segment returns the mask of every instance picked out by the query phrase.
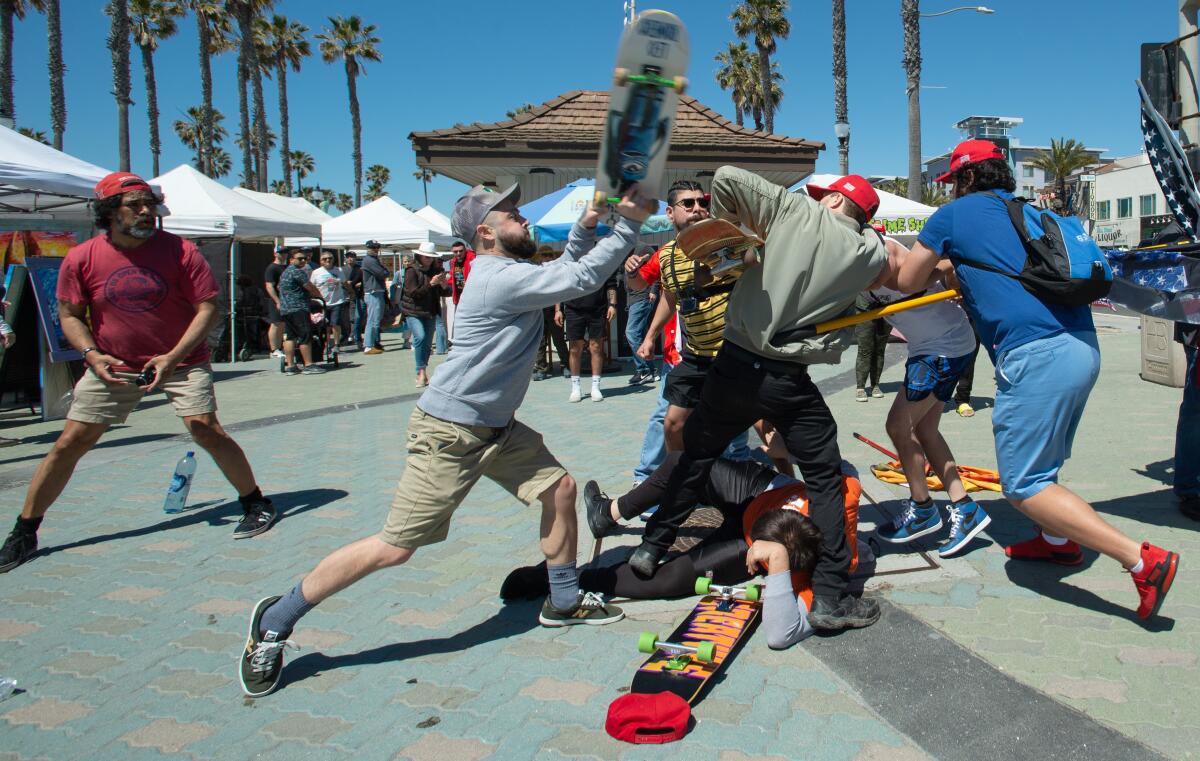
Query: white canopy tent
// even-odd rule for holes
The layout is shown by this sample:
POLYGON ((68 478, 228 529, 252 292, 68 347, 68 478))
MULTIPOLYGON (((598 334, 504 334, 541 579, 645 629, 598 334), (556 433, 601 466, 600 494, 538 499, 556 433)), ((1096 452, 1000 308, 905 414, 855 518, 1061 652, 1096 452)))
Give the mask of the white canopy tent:
POLYGON ((446 235, 451 235, 451 223, 449 218, 431 206, 427 205, 416 211, 415 214, 431 226, 434 231, 446 235))
POLYGON ((343 247, 361 247, 369 240, 377 240, 383 247, 410 248, 425 242, 432 242, 448 246, 452 241, 450 234, 437 231, 422 217, 404 207, 386 195, 359 208, 329 220, 322 225, 321 233, 323 245, 343 247))
POLYGON ((87 201, 92 197, 96 183, 110 171, 69 155, 4 127, 0 127, 0 212, 48 214, 55 217, 64 216, 86 217, 88 213, 87 201))
MULTIPOLYGON (((272 193, 263 193, 245 188, 237 187, 233 191, 281 212, 321 225, 334 218, 304 198, 282 196, 272 193)), ((287 239, 287 244, 295 246, 318 246, 321 242, 319 238, 292 237, 287 239)))
MULTIPOLYGON (((930 206, 875 188, 880 200, 880 205, 872 221, 884 224, 889 235, 916 236, 924 226, 924 222, 936 211, 937 207, 930 206)), ((841 175, 825 174, 814 174, 806 179, 805 186, 810 183, 825 188, 838 179, 841 175)))

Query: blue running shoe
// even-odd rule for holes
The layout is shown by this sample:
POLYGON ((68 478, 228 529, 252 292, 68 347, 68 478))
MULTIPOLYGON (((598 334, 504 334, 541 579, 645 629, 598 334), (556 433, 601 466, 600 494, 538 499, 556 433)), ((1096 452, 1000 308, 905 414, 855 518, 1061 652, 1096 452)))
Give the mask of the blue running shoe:
POLYGON ((992 518, 972 499, 960 505, 950 504, 949 509, 950 533, 947 542, 939 548, 938 553, 941 558, 947 558, 957 553, 968 545, 976 536, 980 532, 990 524, 992 518))
POLYGON ((906 499, 901 502, 903 510, 890 526, 884 526, 876 529, 876 537, 883 541, 894 544, 904 544, 940 530, 943 524, 939 511, 932 501, 926 506, 920 506, 911 499, 906 499))

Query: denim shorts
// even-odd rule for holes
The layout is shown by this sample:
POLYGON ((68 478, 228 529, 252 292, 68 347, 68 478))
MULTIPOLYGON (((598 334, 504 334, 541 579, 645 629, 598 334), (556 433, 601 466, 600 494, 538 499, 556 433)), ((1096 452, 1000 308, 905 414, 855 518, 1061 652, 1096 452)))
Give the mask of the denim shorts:
POLYGON ((993 421, 993 431, 1003 494, 1011 499, 1024 500, 1034 496, 1050 485, 1057 483, 1058 472, 1071 453, 1071 446, 1088 398, 1099 373, 1100 355, 1094 332, 1062 333, 1012 348, 997 358, 995 375, 997 390, 993 421))
POLYGON ((974 358, 973 352, 960 357, 948 357, 932 355, 909 357, 906 363, 904 384, 906 399, 911 402, 921 401, 933 393, 938 400, 944 403, 951 398, 958 380, 974 358))

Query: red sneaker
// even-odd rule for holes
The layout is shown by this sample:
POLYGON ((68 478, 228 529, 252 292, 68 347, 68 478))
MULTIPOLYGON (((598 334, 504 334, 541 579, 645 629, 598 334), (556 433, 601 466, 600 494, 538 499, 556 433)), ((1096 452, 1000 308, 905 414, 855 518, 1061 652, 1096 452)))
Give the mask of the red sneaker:
POLYGON ((1137 611, 1138 618, 1147 619, 1156 614, 1172 584, 1177 570, 1179 557, 1177 553, 1153 546, 1146 542, 1141 546, 1141 558, 1144 566, 1142 571, 1132 576, 1141 600, 1137 611))
POLYGON ((1032 560, 1047 561, 1066 566, 1072 566, 1081 564, 1083 559, 1081 546, 1077 543, 1069 540, 1063 545, 1054 545, 1047 542, 1039 532, 1034 538, 1005 547, 1005 553, 1008 557, 1019 560, 1032 560))

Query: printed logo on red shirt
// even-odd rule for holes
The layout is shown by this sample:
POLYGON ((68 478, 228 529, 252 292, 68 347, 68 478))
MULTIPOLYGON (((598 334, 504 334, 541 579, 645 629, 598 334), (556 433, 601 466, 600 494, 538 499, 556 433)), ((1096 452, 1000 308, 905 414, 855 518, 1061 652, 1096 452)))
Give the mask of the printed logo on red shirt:
POLYGON ((127 266, 114 271, 105 282, 104 291, 107 302, 122 311, 139 313, 151 311, 158 307, 168 296, 168 286, 163 276, 153 270, 135 266, 127 266))

